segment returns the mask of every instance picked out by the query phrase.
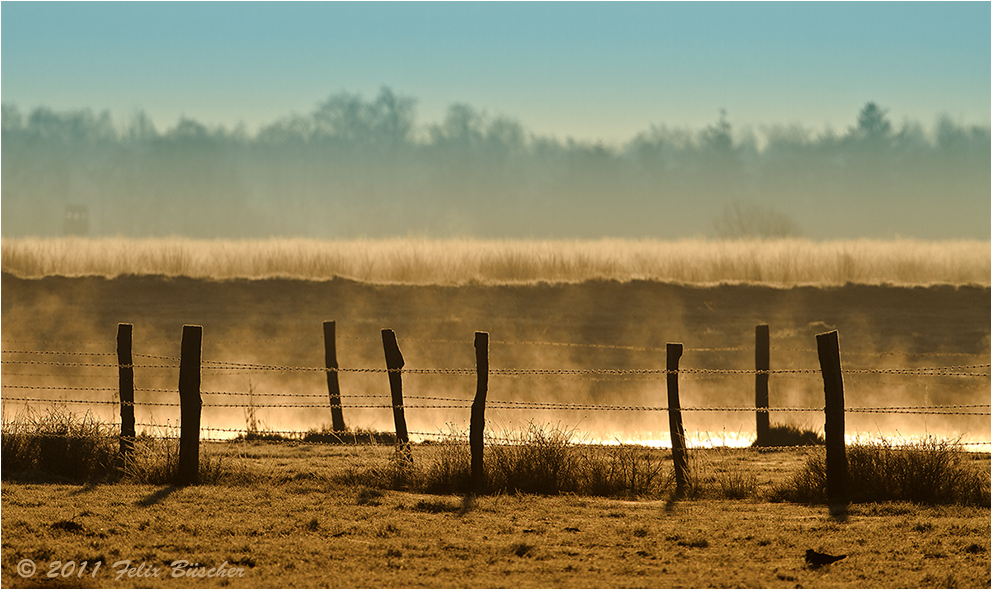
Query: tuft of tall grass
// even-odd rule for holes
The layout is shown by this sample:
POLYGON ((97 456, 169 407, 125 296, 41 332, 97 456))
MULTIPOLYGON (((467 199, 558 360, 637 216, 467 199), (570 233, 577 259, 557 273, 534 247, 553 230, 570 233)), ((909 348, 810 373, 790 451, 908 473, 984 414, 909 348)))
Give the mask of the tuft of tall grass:
POLYGON ((61 406, 54 406, 45 414, 28 413, 14 420, 4 421, 2 425, 2 450, 0 456, 5 477, 17 474, 40 473, 76 481, 104 480, 114 476, 119 447, 117 435, 112 427, 95 419, 90 413, 78 415, 61 406))
POLYGON ((581 491, 582 480, 589 460, 588 454, 574 444, 571 433, 555 427, 542 427, 531 423, 524 431, 518 432, 503 431, 501 444, 489 446, 486 455, 487 486, 491 489, 508 493, 518 492, 549 495, 581 491))
MULTIPOLYGON (((909 445, 895 445, 885 440, 847 446, 846 453, 848 467, 847 492, 851 502, 872 502, 905 501, 928 505, 949 504, 988 506, 990 502, 990 483, 988 475, 967 461, 964 451, 953 441, 939 440, 931 437, 909 445)), ((803 467, 786 483, 776 488, 774 497, 781 500, 808 503, 826 503, 826 465, 825 452, 819 449, 809 455, 803 467)))
POLYGON ((747 465, 741 449, 722 448, 712 450, 725 456, 729 454, 736 457, 734 461, 723 461, 723 466, 716 466, 712 460, 701 458, 699 454, 691 453, 689 457, 686 497, 692 499, 710 498, 723 499, 743 499, 757 496, 757 477, 747 465))
POLYGON ((243 241, 166 238, 125 239, 117 238, 76 238, 5 238, 0 246, 0 265, 3 271, 20 277, 156 275, 214 279, 255 279, 279 277, 310 280, 326 280, 339 277, 373 283, 464 285, 601 280, 650 280, 681 283, 749 282, 781 286, 806 285, 829 286, 849 283, 919 285, 941 284, 989 286, 992 272, 989 241, 864 240, 814 241, 805 239, 743 240, 555 240, 395 239, 334 241, 299 239, 278 239, 243 241))
MULTIPOLYGON (((134 460, 125 467, 124 477, 134 482, 153 485, 169 485, 175 481, 179 467, 179 438, 154 438, 146 435, 136 438, 134 460)), ((199 461, 198 483, 203 484, 251 484, 254 479, 245 465, 235 465, 232 459, 213 455, 201 449, 199 461)))
MULTIPOLYGON (((661 453, 630 445, 602 447, 579 444, 573 440, 573 433, 556 426, 532 424, 520 431, 504 430, 493 435, 487 435, 484 458, 485 483, 482 493, 525 493, 542 495, 575 494, 618 497, 652 497, 660 495, 670 488, 672 477, 661 453)), ((423 452, 415 464, 411 464, 400 455, 383 464, 348 470, 342 478, 342 483, 388 489, 412 489, 433 494, 464 494, 473 492, 471 472, 471 450, 467 443, 453 436, 442 442, 421 446, 423 452)))
MULTIPOLYGON (((4 478, 21 477, 32 479, 61 479, 79 482, 116 480, 122 477, 139 483, 166 485, 173 482, 178 470, 180 441, 176 438, 155 438, 146 434, 135 438, 133 461, 122 467, 119 455, 119 432, 115 426, 97 420, 89 413, 78 415, 60 406, 53 406, 44 414, 28 413, 12 420, 5 420, 2 425, 2 451, 0 455, 4 478)), ((214 457, 201 449, 199 481, 204 484, 227 483, 250 483, 253 478, 247 467, 221 457, 214 457)))
POLYGON ((585 492, 591 495, 623 497, 648 497, 657 495, 671 486, 673 476, 670 466, 664 463, 659 453, 639 446, 622 444, 591 451, 585 466, 585 492))

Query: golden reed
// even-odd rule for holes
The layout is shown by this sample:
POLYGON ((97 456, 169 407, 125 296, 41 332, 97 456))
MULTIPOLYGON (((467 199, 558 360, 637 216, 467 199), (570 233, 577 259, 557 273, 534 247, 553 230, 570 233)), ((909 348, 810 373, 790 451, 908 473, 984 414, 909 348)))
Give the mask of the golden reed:
POLYGON ((929 241, 903 239, 815 241, 802 239, 720 241, 697 239, 671 241, 616 239, 586 240, 507 240, 410 238, 339 240, 286 239, 278 238, 251 241, 174 238, 3 238, 2 243, 2 271, 19 277, 159 275, 221 280, 242 278, 255 279, 279 277, 322 281, 338 277, 373 283, 461 285, 466 284, 508 284, 538 282, 579 282, 589 280, 651 280, 691 284, 752 283, 780 286, 808 285, 827 286, 847 283, 913 285, 990 285, 990 242, 977 240, 929 241))

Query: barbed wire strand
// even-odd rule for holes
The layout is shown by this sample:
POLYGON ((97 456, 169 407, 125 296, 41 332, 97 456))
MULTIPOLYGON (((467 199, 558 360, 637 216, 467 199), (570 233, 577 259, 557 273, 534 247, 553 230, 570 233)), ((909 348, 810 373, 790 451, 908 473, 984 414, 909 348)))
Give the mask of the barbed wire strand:
MULTIPOLYGON (((454 398, 422 398, 428 401, 447 401, 447 404, 334 404, 201 404, 201 408, 286 408, 309 409, 315 408, 334 409, 340 408, 361 409, 471 409, 473 401, 454 398)), ((489 400, 486 407, 496 410, 512 410, 619 411, 652 412, 667 412, 670 408, 662 406, 617 405, 489 400)), ((961 415, 984 416, 992 415, 990 411, 956 411, 960 409, 990 407, 979 405, 953 405, 949 406, 855 407, 844 408, 846 412, 861 413, 939 415, 961 415)), ((778 407, 762 408, 735 406, 683 406, 679 410, 690 412, 755 412, 759 413, 782 412, 824 412, 824 407, 778 407)), ((87 404, 135 406, 182 407, 180 402, 140 402, 89 400, 74 400, 16 397, 5 397, 2 401, 87 404)))

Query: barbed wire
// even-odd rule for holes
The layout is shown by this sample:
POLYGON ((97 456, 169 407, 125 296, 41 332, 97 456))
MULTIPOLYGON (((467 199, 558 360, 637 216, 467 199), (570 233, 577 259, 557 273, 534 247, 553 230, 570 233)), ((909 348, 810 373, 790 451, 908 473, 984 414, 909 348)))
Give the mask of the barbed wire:
POLYGON ((18 377, 40 378, 57 379, 64 379, 68 377, 76 378, 85 377, 108 378, 112 375, 103 372, 91 373, 83 373, 63 374, 59 375, 52 373, 20 373, 18 372, 12 373, 4 371, 3 378, 18 377))
POLYGON ((139 358, 146 358, 160 360, 167 360, 177 362, 181 362, 181 358, 179 357, 156 355, 139 353, 135 353, 131 356, 139 358))
MULTIPOLYGON (((489 341, 494 345, 568 347, 653 352, 666 352, 666 346, 643 346, 614 344, 521 340, 494 340, 489 341)), ((890 357, 908 357, 917 358, 970 356, 975 357, 988 357, 989 353, 935 351, 928 352, 875 351, 861 350, 843 350, 844 355, 890 357)), ((0 350, 4 354, 55 355, 116 356, 116 352, 98 351, 93 352, 50 350, 0 350)), ((241 339, 237 340, 226 339, 212 340, 206 344, 245 344, 271 342, 319 342, 319 338, 306 338, 241 339)), ((748 352, 756 350, 752 344, 741 346, 709 347, 684 347, 683 352, 748 352)), ((439 338, 427 338, 405 337, 403 342, 436 343, 471 345, 470 339, 458 340, 439 338)), ((817 349, 794 347, 770 346, 770 351, 817 353, 817 349)), ((146 354, 142 353, 133 353, 134 357, 151 358, 180 362, 178 357, 146 354)), ((105 346, 107 341, 62 341, 61 344, 72 343, 105 346)), ((372 341, 378 342, 378 338, 355 336, 338 336, 347 340, 372 341)), ((34 344, 34 341, 17 340, 8 342, 14 344, 34 344)), ((146 342, 145 344, 176 344, 173 342, 146 342)))
POLYGON ((62 355, 71 356, 75 355, 84 356, 116 356, 116 353, 112 352, 96 352, 74 351, 58 351, 44 350, 40 351, 22 350, 1 350, 2 354, 14 354, 37 355, 62 355))
POLYGON ((120 365, 116 363, 111 364, 105 363, 78 363, 51 361, 14 360, 0 360, 0 364, 29 365, 44 365, 53 366, 76 367, 109 367, 111 368, 126 367, 129 365, 120 365))
POLYGON ((15 397, 8 397, 4 396, 0 401, 4 403, 9 402, 46 402, 54 405, 74 403, 77 404, 104 405, 108 404, 119 405, 131 405, 127 402, 123 402, 108 400, 109 401, 99 400, 78 400, 56 399, 35 398, 15 397))
MULTIPOLYGON (((491 369, 490 375, 507 377, 532 376, 655 376, 675 374, 686 375, 775 375, 820 374, 820 369, 772 369, 768 370, 683 368, 675 370, 659 369, 538 369, 491 369)), ((414 375, 476 375, 477 369, 470 368, 411 368, 393 369, 376 367, 362 368, 338 368, 260 364, 210 360, 202 360, 200 370, 215 371, 229 371, 238 370, 361 373, 400 373, 414 375)), ((979 364, 915 368, 858 368, 841 370, 844 375, 901 375, 947 377, 990 377, 989 373, 974 372, 973 369, 987 369, 992 367, 989 363, 979 364)), ((2 364, 43 365, 69 367, 137 368, 148 369, 177 369, 176 365, 156 365, 65 362, 61 361, 3 360, 2 364)), ((14 350, 4 352, 12 354, 33 354, 111 356, 115 353, 97 352, 93 353, 69 351, 32 351, 14 350)), ((182 362, 179 358, 156 355, 136 354, 141 358, 157 359, 182 362)), ((736 348, 695 350, 739 350, 736 348)))
POLYGON ((119 391, 119 387, 78 387, 56 386, 40 386, 18 385, 14 385, 3 383, 1 388, 10 389, 43 390, 76 391, 119 391))
MULTIPOLYGON (((201 403, 201 408, 221 408, 262 409, 274 408, 307 409, 317 408, 332 409, 471 409, 474 401, 469 399, 422 396, 411 396, 407 398, 446 403, 438 404, 345 404, 295 404, 291 403, 277 404, 254 403, 226 404, 201 403)), ((666 412, 671 408, 665 406, 594 404, 555 402, 536 402, 509 400, 487 400, 486 407, 493 410, 533 410, 666 412)), ((845 408, 846 412, 857 413, 989 416, 991 411, 959 411, 963 409, 988 408, 990 406, 978 404, 959 405, 850 407, 845 408)), ((773 407, 765 408, 745 406, 683 406, 677 410, 689 412, 753 412, 760 413, 783 412, 824 412, 824 407, 773 407)), ((2 401, 88 404, 108 404, 128 406, 182 407, 181 402, 144 402, 89 400, 74 400, 16 397, 5 397, 2 401)))
POLYGON ((990 377, 989 373, 975 373, 970 371, 974 369, 987 369, 992 367, 989 363, 984 364, 963 365, 940 367, 908 368, 873 369, 874 368, 844 369, 841 373, 850 374, 888 374, 922 376, 965 376, 990 377))

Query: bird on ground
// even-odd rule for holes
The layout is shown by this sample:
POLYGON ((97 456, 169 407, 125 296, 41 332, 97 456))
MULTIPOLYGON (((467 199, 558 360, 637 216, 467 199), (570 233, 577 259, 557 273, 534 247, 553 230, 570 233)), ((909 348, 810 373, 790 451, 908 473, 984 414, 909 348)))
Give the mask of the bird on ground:
POLYGON ((805 555, 805 560, 808 565, 813 568, 818 568, 825 565, 828 565, 845 558, 847 555, 842 555, 836 556, 818 552, 808 548, 805 555))

